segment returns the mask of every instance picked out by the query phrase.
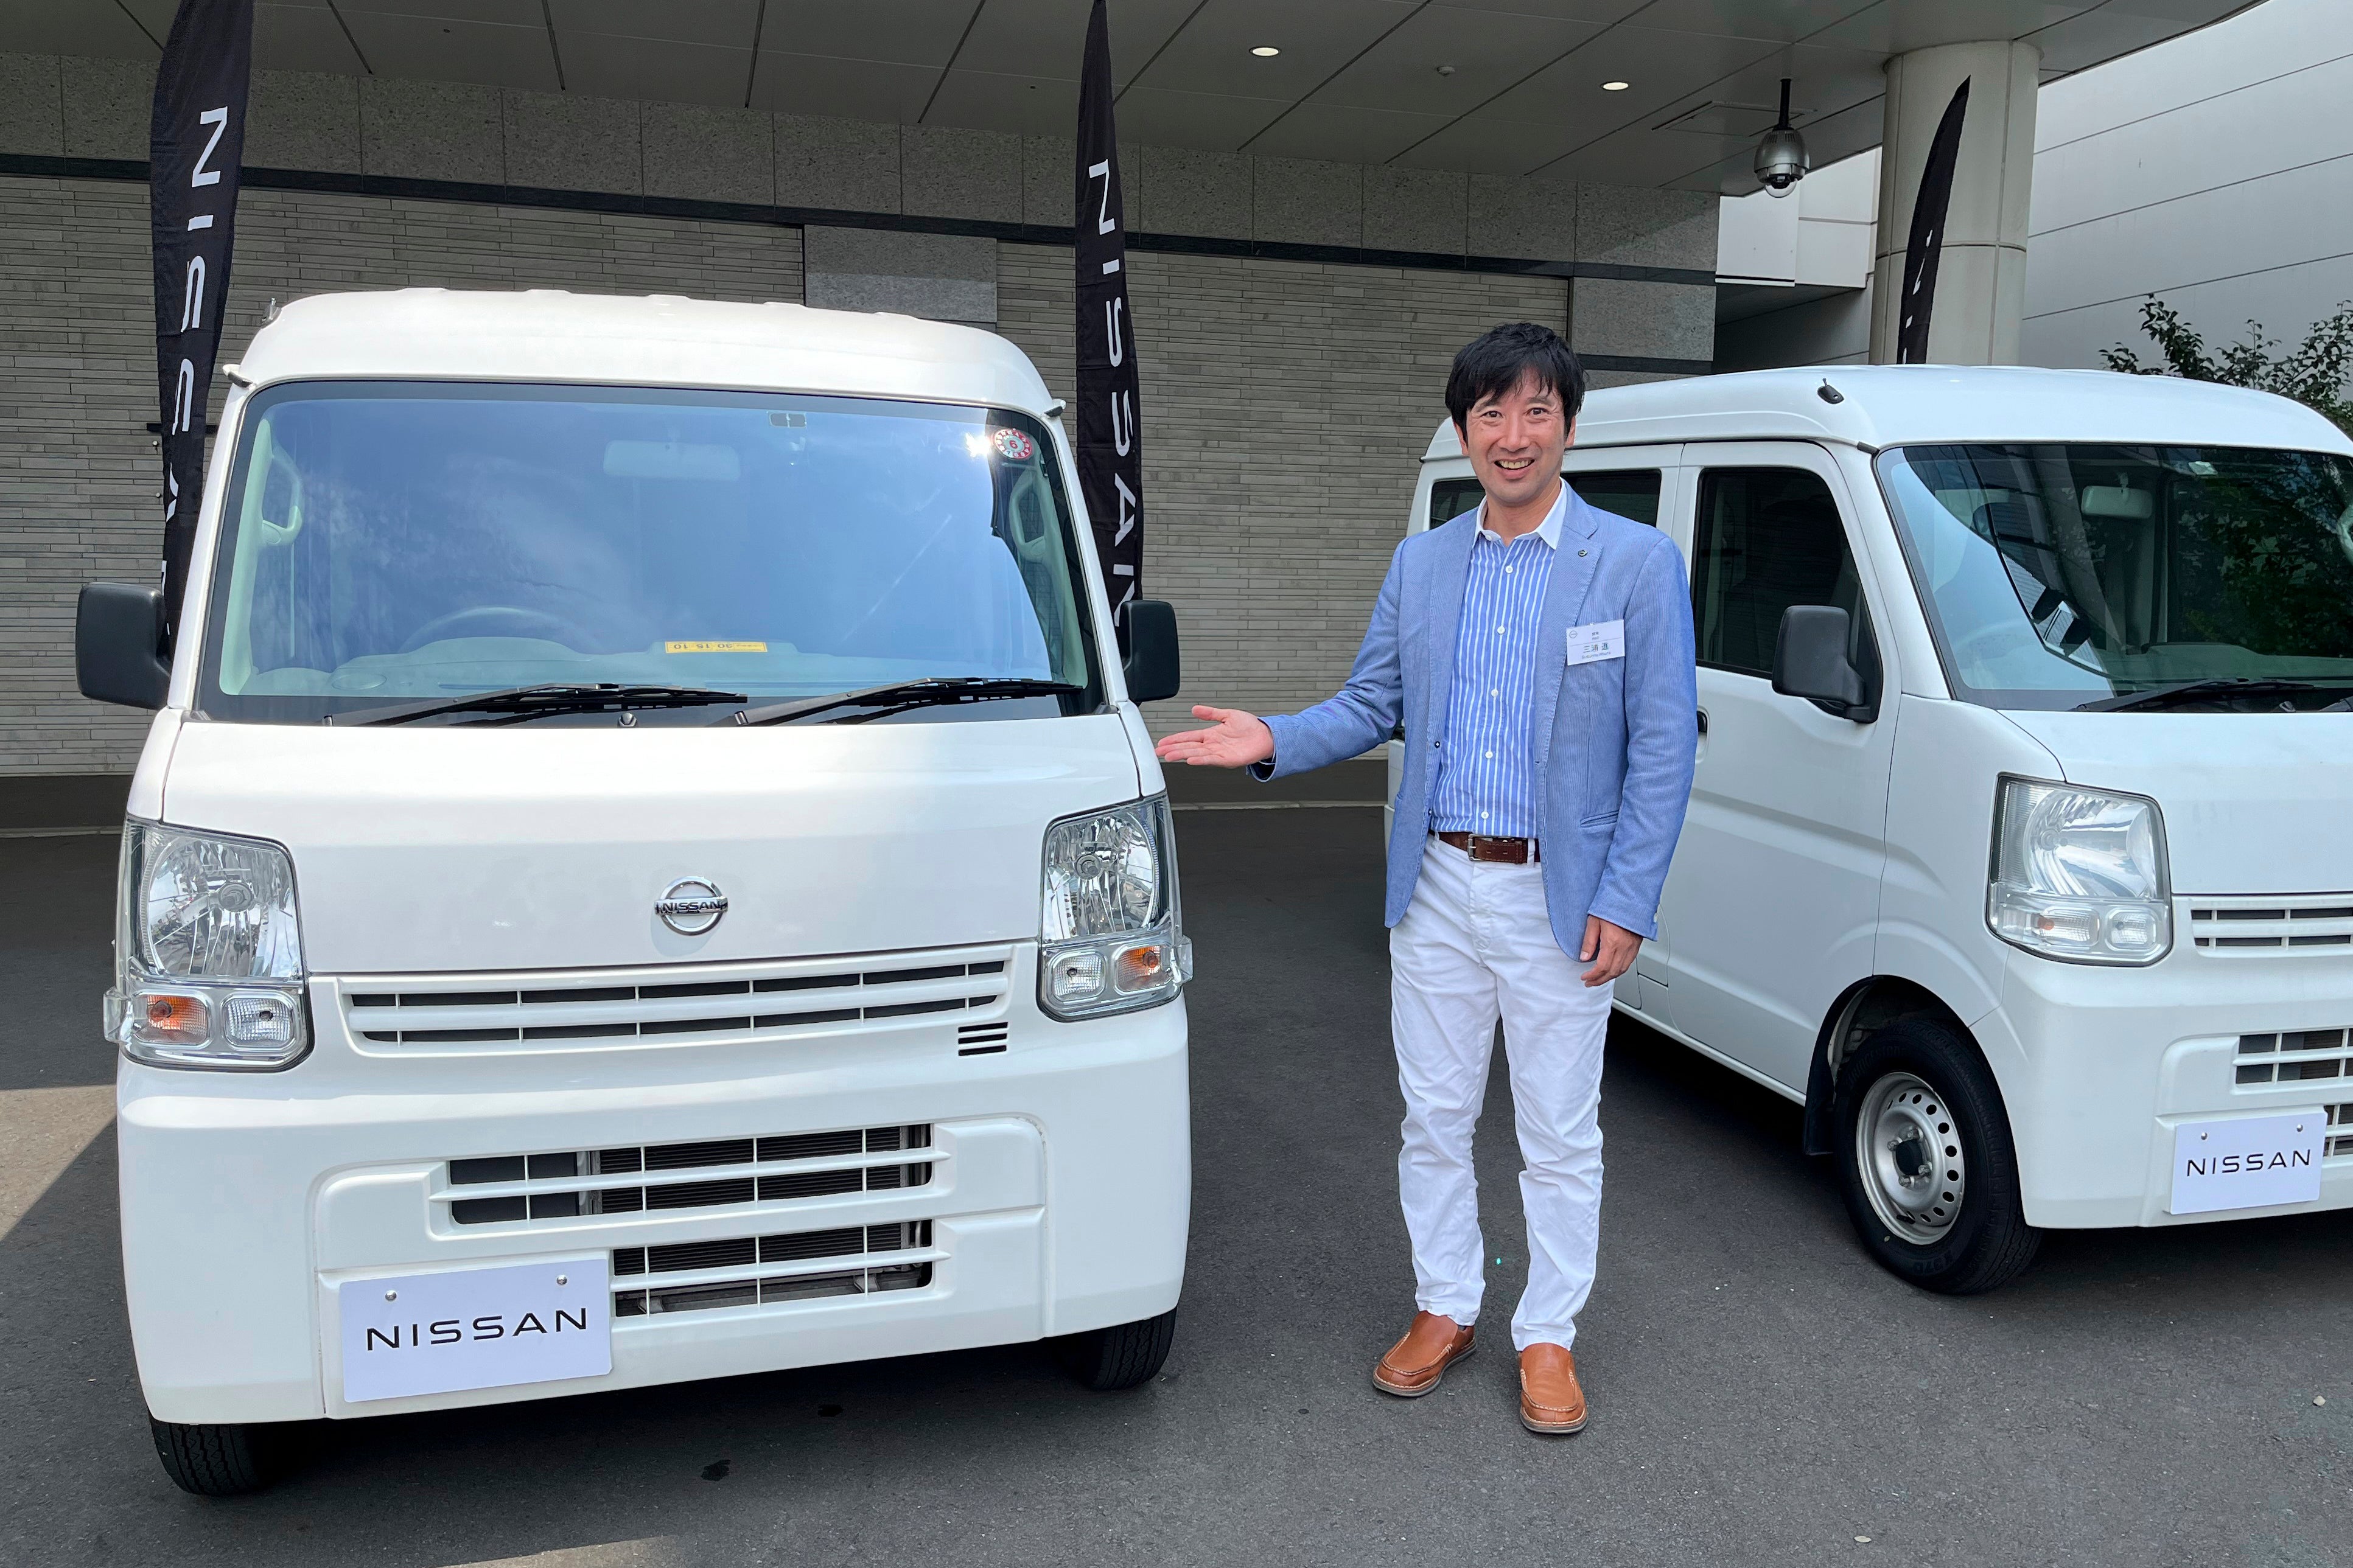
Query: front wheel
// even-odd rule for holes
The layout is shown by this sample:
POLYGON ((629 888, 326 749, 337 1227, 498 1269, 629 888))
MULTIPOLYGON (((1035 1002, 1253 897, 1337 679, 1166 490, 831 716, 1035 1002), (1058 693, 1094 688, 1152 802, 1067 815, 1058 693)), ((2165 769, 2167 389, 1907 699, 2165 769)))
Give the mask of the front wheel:
POLYGON ((259 1455, 255 1426, 235 1424, 183 1424, 150 1419, 157 1455, 172 1481, 183 1490, 202 1496, 225 1497, 258 1490, 268 1479, 259 1455))
POLYGON ((1158 1375, 1173 1345, 1176 1309, 1155 1317, 1080 1333, 1065 1341, 1065 1354, 1080 1381, 1092 1390, 1109 1392, 1135 1388, 1158 1375))
POLYGON ((1841 1069, 1835 1104, 1841 1184, 1845 1205, 1865 1248, 1890 1271, 1926 1289, 1956 1296, 1990 1290, 2023 1269, 2036 1251, 2040 1235, 2025 1220, 2016 1156, 1999 1089, 1975 1047, 1947 1026, 1928 1018, 1906 1018, 1874 1032, 1841 1069))

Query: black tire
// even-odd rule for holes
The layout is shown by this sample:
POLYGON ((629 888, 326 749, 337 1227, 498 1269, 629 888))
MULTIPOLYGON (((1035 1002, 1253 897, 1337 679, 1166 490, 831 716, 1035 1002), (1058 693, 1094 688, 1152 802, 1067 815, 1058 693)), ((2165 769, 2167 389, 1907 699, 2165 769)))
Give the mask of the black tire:
POLYGON ((1952 1296, 1994 1289, 2023 1269, 2035 1255, 2041 1236, 2025 1221, 2016 1155, 2003 1101, 1990 1072, 1971 1042, 1935 1018, 1901 1018, 1873 1034, 1841 1068, 1834 1105, 1835 1149, 1845 1205, 1864 1247, 1888 1270, 1925 1289, 1952 1296), (1873 1128, 1866 1152, 1863 1121, 1868 1115, 1873 1128))
POLYGON ((1064 1342, 1066 1356, 1074 1373, 1088 1389, 1103 1392, 1132 1389, 1151 1381, 1163 1368, 1173 1344, 1176 1309, 1155 1317, 1077 1334, 1064 1342))
POLYGON ((190 1425, 150 1419, 156 1452, 168 1476, 182 1490, 203 1496, 224 1498, 258 1490, 269 1479, 254 1426, 231 1424, 190 1425))

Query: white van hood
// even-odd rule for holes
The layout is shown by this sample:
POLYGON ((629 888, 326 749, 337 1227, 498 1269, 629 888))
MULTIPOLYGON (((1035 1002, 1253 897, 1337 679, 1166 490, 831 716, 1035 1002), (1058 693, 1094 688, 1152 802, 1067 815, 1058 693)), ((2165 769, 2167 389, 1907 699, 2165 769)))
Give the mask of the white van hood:
POLYGON ((2213 895, 2337 892, 2353 889, 2353 714, 2037 712, 2012 710, 2006 715, 2058 757, 2066 781, 2147 795, 2160 804, 2168 847, 2175 891, 2213 895))
POLYGON ((603 729, 346 728, 204 722, 182 725, 164 787, 163 819, 174 825, 273 839, 292 853, 306 963, 313 973, 426 973, 743 961, 1033 939, 1039 932, 1041 834, 1051 819, 1137 796, 1140 773, 1120 716, 1078 718, 821 726, 603 729), (654 900, 689 877, 715 882, 732 907, 707 935, 681 937, 657 918, 654 900))

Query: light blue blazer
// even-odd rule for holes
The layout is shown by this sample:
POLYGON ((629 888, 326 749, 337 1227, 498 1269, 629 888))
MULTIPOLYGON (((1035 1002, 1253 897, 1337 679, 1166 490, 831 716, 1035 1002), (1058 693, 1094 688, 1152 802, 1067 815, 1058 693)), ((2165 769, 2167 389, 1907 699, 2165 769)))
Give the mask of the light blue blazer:
MULTIPOLYGON (((1646 938, 1655 936, 1657 907, 1693 786, 1696 743, 1694 649, 1690 598, 1680 553, 1662 531, 1588 506, 1571 490, 1540 617, 1532 719, 1543 874, 1555 939, 1572 958, 1579 952, 1588 912, 1646 938), (1625 622, 1624 658, 1567 665, 1568 629, 1614 620, 1625 622)), ((1429 803, 1448 740, 1449 700, 1472 549, 1479 528, 1476 510, 1398 546, 1349 679, 1336 695, 1299 714, 1269 717, 1276 756, 1254 771, 1271 779, 1362 755, 1404 726, 1405 763, 1388 855, 1386 924, 1398 925, 1410 906, 1430 829, 1429 803)))

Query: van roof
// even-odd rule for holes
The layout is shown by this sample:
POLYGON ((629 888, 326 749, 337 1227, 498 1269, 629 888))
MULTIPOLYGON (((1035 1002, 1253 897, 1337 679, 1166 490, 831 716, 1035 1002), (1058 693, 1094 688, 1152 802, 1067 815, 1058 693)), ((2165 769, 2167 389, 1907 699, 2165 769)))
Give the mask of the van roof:
MULTIPOLYGON (((1705 440, 1789 438, 1828 441, 1877 448, 1911 442, 2075 441, 2316 449, 2353 454, 2353 440, 2317 413, 2277 395, 2177 378, 2028 367, 1845 364, 1691 377, 1592 391, 1580 412, 1576 440, 1578 447, 1705 440), (1843 400, 1832 405, 1820 395, 1826 382, 1843 400)), ((1451 421, 1440 425, 1424 460, 1462 456, 1451 421)))
POLYGON ((1018 348, 993 332, 903 316, 818 310, 797 304, 717 302, 674 296, 614 297, 542 289, 492 292, 413 288, 396 290, 320 295, 295 300, 257 333, 235 373, 251 384, 322 378, 481 380, 832 393, 982 404, 1042 414, 1052 401, 1035 368, 1018 348))

